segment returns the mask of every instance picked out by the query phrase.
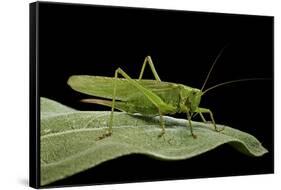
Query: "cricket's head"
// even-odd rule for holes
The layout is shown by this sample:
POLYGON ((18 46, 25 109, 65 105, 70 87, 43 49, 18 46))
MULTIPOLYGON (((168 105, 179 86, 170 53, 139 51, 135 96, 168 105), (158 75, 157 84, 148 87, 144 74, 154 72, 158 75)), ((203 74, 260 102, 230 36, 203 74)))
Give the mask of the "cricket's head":
MULTIPOLYGON (((191 112, 195 112, 197 108, 198 108, 201 101, 202 91, 197 89, 193 89, 190 94, 189 98, 188 98, 190 102, 190 110, 191 112)), ((188 102, 187 100, 186 105, 188 102)))
POLYGON ((180 95, 181 99, 180 108, 181 106, 181 111, 184 112, 190 111, 191 112, 195 112, 196 110, 199 106, 201 99, 201 97, 203 94, 201 90, 194 88, 183 88, 181 91, 180 95))

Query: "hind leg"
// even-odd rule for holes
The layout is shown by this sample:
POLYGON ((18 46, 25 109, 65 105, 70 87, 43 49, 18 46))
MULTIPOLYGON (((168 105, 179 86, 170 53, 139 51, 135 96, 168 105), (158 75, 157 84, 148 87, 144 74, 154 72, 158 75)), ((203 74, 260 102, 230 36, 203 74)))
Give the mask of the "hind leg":
POLYGON ((145 59, 143 63, 141 71, 139 76, 139 80, 141 80, 143 76, 144 71, 147 64, 148 63, 155 79, 160 82, 161 81, 160 77, 159 77, 157 72, 152 61, 151 57, 150 56, 146 56, 148 57, 145 57, 145 59))
POLYGON ((170 112, 174 112, 176 109, 176 107, 174 107, 165 103, 160 97, 149 89, 146 88, 140 84, 135 80, 134 80, 128 75, 120 68, 118 68, 115 72, 114 88, 113 90, 112 107, 110 116, 109 120, 109 124, 107 132, 100 137, 99 136, 98 140, 111 136, 112 132, 113 120, 114 111, 115 107, 115 103, 117 86, 117 79, 119 74, 126 79, 127 79, 128 83, 137 88, 144 96, 148 98, 149 101, 159 109, 160 117, 160 122, 162 129, 162 133, 165 132, 164 128, 164 124, 163 120, 162 115, 161 113, 170 112))

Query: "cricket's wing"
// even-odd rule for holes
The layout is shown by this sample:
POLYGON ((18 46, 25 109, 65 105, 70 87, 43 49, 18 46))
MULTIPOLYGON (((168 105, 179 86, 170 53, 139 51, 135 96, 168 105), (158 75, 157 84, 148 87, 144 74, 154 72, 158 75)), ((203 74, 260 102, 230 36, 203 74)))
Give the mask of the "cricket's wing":
MULTIPOLYGON (((158 115, 159 111, 158 110, 155 106, 151 104, 150 110, 149 108, 148 110, 146 105, 145 107, 143 104, 136 105, 129 102, 127 102, 115 101, 115 109, 129 113, 133 114, 134 113, 141 113, 145 115, 158 115)), ((112 107, 112 102, 111 100, 97 99, 82 99, 81 101, 85 103, 97 104, 105 106, 112 107)))
MULTIPOLYGON (((115 79, 111 77, 96 76, 80 75, 76 75, 70 77, 67 83, 73 89, 79 92, 90 95, 109 99, 113 99, 113 92, 115 79)), ((116 100, 127 101, 137 98, 144 97, 143 93, 137 89, 137 88, 130 84, 127 80, 119 77, 116 81, 116 100)), ((178 91, 178 85, 173 83, 165 82, 159 82, 155 80, 137 80, 139 84, 146 88, 151 90, 162 98, 161 96, 167 94, 166 92, 174 92, 172 93, 167 93, 172 96, 178 98, 178 96, 175 96, 178 91)))

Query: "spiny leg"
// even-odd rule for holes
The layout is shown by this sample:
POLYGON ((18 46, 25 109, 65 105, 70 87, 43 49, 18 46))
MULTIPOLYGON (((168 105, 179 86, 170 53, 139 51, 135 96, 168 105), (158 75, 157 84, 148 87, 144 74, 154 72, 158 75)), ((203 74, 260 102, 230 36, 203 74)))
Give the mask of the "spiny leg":
POLYGON ((144 71, 146 66, 146 63, 148 63, 153 74, 155 79, 160 82, 161 81, 160 77, 159 77, 157 72, 155 68, 151 58, 150 56, 146 56, 144 61, 142 67, 139 77, 139 80, 141 80, 143 76, 144 71))
POLYGON ((189 124, 191 134, 193 138, 197 138, 198 137, 194 134, 193 130, 193 127, 191 123, 191 116, 189 112, 187 112, 187 116, 189 124))
POLYGON ((116 92, 117 86, 117 82, 118 74, 119 74, 125 78, 132 86, 136 87, 139 91, 143 93, 143 95, 147 97, 160 111, 160 112, 169 110, 170 111, 175 111, 176 109, 175 107, 168 105, 164 102, 162 100, 160 97, 150 90, 144 87, 134 80, 128 75, 120 68, 119 68, 115 71, 114 80, 114 87, 112 101, 112 107, 110 116, 109 120, 109 124, 108 131, 100 137, 97 139, 99 140, 109 136, 112 134, 113 118, 114 110, 115 106, 116 92))
MULTIPOLYGON (((223 130, 225 128, 219 129, 217 128, 213 115, 212 111, 210 109, 204 108, 198 108, 197 113, 198 111, 200 115, 200 113, 203 115, 202 113, 208 113, 209 114, 215 129, 215 131, 218 131, 219 132, 223 130)), ((203 119, 204 123, 206 120, 204 121, 203 119)), ((203 117, 204 119, 204 116, 203 117)))
MULTIPOLYGON (((154 66, 151 56, 146 56, 143 63, 139 77, 139 80, 141 80, 143 76, 143 74, 147 64, 148 63, 153 74, 153 75, 156 80, 157 81, 161 82, 161 80, 154 66)), ((165 126, 162 114, 161 113, 159 109, 160 125, 162 129, 161 133, 157 136, 160 138, 161 137, 165 134, 165 126)))
POLYGON ((208 123, 207 122, 205 118, 201 112, 198 112, 200 116, 204 123, 208 123))

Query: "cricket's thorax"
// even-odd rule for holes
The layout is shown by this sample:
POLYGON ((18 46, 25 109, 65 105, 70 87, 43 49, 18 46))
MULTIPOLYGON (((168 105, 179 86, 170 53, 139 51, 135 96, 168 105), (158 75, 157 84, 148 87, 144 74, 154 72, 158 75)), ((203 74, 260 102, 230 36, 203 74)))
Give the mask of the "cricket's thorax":
POLYGON ((179 108, 179 112, 187 113, 188 112, 195 112, 197 108, 198 108, 201 100, 202 93, 199 89, 193 88, 183 85, 181 85, 180 96, 179 108))

